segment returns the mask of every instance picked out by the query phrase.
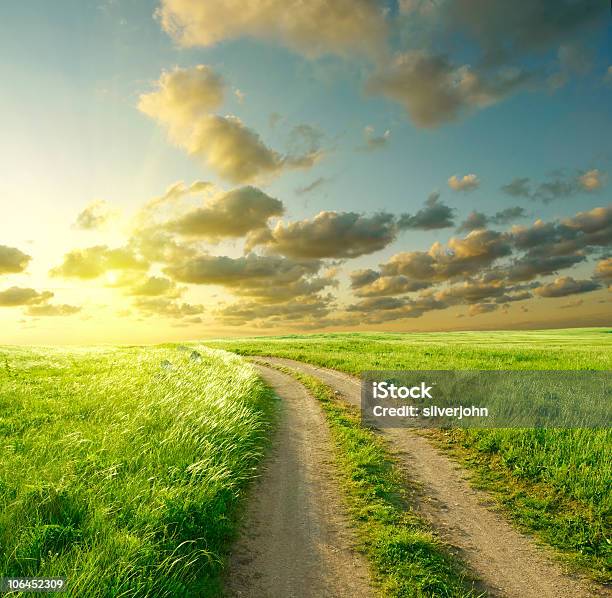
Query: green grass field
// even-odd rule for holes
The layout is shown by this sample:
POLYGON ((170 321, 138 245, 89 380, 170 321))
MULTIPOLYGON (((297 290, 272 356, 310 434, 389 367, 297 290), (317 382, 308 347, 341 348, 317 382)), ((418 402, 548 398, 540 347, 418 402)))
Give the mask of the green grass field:
MULTIPOLYGON (((568 560, 600 580, 609 580, 611 568, 612 464, 612 434, 609 430, 551 429, 460 430, 431 432, 433 439, 473 469, 476 483, 494 493, 510 515, 521 527, 535 533, 541 540, 561 550, 568 560)), ((291 358, 340 370, 357 375, 363 370, 424 369, 512 369, 539 370, 612 369, 612 331, 605 329, 576 329, 572 330, 522 332, 475 332, 388 334, 327 334, 218 340, 206 344, 246 355, 268 355, 291 358)))
POLYGON ((41 349, 0 348, 0 576, 67 576, 70 595, 140 597, 213 596, 219 593, 222 565, 235 530, 237 507, 264 449, 274 411, 274 399, 249 365, 236 356, 200 347, 183 348, 41 349))

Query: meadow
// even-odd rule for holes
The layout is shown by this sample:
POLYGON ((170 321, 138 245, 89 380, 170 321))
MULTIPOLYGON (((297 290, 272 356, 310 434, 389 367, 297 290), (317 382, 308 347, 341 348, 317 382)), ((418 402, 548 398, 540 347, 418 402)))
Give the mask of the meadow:
POLYGON ((220 577, 230 543, 235 534, 240 502, 264 452, 274 416, 274 399, 250 365, 233 355, 197 346, 168 348, 0 348, 0 576, 66 576, 69 595, 138 597, 212 596, 220 593, 220 577))
MULTIPOLYGON (((568 561, 599 580, 609 580, 611 571, 612 461, 612 434, 609 429, 537 429, 436 430, 428 432, 432 440, 473 470, 475 484, 492 492, 509 516, 522 528, 535 534, 542 541, 559 549, 568 561)), ((207 345, 223 348, 244 355, 266 355, 290 358, 340 370, 355 375, 364 370, 439 369, 575 370, 612 370, 612 331, 605 329, 573 329, 569 330, 514 332, 481 332, 381 334, 364 333, 296 335, 207 341, 207 345)))

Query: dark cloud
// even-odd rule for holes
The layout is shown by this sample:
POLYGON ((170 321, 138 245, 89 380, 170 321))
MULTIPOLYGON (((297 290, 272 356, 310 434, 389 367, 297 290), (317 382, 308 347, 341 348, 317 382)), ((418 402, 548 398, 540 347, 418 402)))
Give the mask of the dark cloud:
POLYGON ((375 129, 371 126, 366 126, 364 129, 364 144, 356 149, 362 151, 376 151, 385 148, 389 142, 391 135, 391 131, 386 129, 382 135, 375 135, 375 129))
POLYGON ((103 200, 95 200, 88 204, 83 211, 78 214, 74 227, 83 230, 98 230, 104 228, 109 222, 113 216, 113 213, 108 203, 103 200))
POLYGON ((269 196, 257 188, 247 186, 225 193, 221 193, 208 200, 204 207, 194 209, 174 220, 167 222, 165 226, 168 230, 185 236, 200 237, 210 240, 244 236, 250 231, 265 227, 270 218, 282 215, 285 210, 282 202, 269 196))
POLYGON ((248 301, 239 302, 220 309, 218 313, 225 324, 238 326, 248 324, 258 327, 267 327, 280 324, 285 325, 289 324, 298 325, 302 328, 310 323, 320 328, 323 319, 331 312, 331 297, 312 296, 295 298, 281 304, 263 304, 258 302, 248 301))
POLYGON ((554 282, 543 285, 535 289, 535 293, 541 297, 554 298, 590 292, 601 288, 601 284, 594 280, 576 280, 569 276, 564 276, 556 279, 554 282))
POLYGON ((472 317, 483 314, 493 312, 499 308, 499 304, 495 303, 480 303, 471 305, 470 306, 468 311, 468 315, 472 317))
POLYGON ((517 219, 526 217, 526 213, 523 207, 515 206, 497 212, 494 216, 491 217, 491 223, 502 225, 507 224, 517 219))
POLYGON ((457 232, 463 233, 485 228, 490 224, 495 224, 504 225, 516 219, 521 218, 526 216, 526 211, 522 208, 517 206, 502 210, 490 217, 483 213, 473 210, 457 229, 457 232))
POLYGON ((585 260, 584 255, 577 255, 545 256, 530 254, 514 260, 510 266, 500 272, 500 275, 513 282, 526 281, 532 280, 538 276, 556 274, 561 270, 569 268, 585 260))
POLYGON ((174 281, 164 277, 154 276, 146 277, 130 289, 127 294, 135 296, 156 296, 177 297, 181 295, 183 290, 178 288, 174 281))
POLYGON ((180 303, 169 298, 163 297, 143 297, 135 300, 134 307, 147 316, 161 316, 171 318, 182 318, 186 316, 193 316, 204 312, 204 306, 198 304, 194 305, 186 303, 180 303))
POLYGON ((528 2, 510 3, 500 0, 456 0, 444 4, 441 13, 447 25, 450 29, 468 34, 480 46, 486 62, 497 63, 515 60, 518 56, 546 51, 550 48, 566 43, 589 28, 601 23, 606 17, 606 6, 599 0, 558 0, 554 2, 547 0, 532 0, 528 2))
POLYGON ((388 67, 381 69, 371 77, 367 85, 368 92, 382 95, 402 104, 410 115, 414 124, 420 127, 435 127, 447 122, 454 121, 474 110, 495 104, 516 91, 528 87, 533 81, 533 75, 519 68, 503 68, 492 74, 465 65, 459 66, 453 64, 447 56, 440 54, 432 54, 419 50, 398 55, 388 67))
POLYGON ((530 179, 526 177, 521 178, 515 178, 509 183, 501 187, 502 191, 513 197, 517 197, 530 198, 531 194, 530 179))
POLYGON ((28 255, 16 248, 3 245, 0 245, 0 275, 2 274, 19 273, 24 271, 27 267, 32 258, 28 255))
POLYGON ((472 211, 468 216, 461 224, 457 229, 457 232, 461 233, 468 232, 475 230, 487 228, 486 227, 489 221, 489 219, 484 213, 476 211, 472 211))
POLYGON ((65 304, 43 304, 41 305, 32 305, 28 307, 26 311, 27 315, 36 317, 43 316, 60 316, 60 317, 73 315, 80 312, 82 308, 80 306, 76 306, 65 304))
POLYGON ((351 288, 356 289, 360 288, 373 282, 380 277, 379 273, 371 269, 359 269, 361 270, 356 270, 350 273, 351 288))
POLYGON ((0 307, 29 306, 43 304, 53 297, 53 293, 48 291, 38 292, 31 288, 24 288, 13 286, 6 290, 0 292, 0 307))
POLYGON ((351 258, 372 253, 382 249, 394 241, 399 231, 396 219, 392 214, 382 213, 366 216, 352 212, 339 212, 327 211, 321 212, 312 219, 299 221, 286 224, 279 222, 273 229, 254 234, 248 237, 246 247, 250 249, 258 245, 266 247, 269 251, 298 259, 351 258))
POLYGON ((399 227, 404 229, 435 230, 454 226, 453 218, 454 214, 454 210, 440 201, 438 193, 432 193, 425 203, 425 207, 412 216, 408 214, 402 215, 398 223, 399 227))
POLYGON ((319 177, 307 185, 295 189, 295 193, 298 195, 303 195, 308 194, 318 189, 327 183, 330 180, 324 177, 319 177))
POLYGON ((244 257, 237 258, 204 255, 177 266, 169 266, 164 270, 170 277, 181 282, 196 284, 214 284, 231 288, 238 294, 284 300, 292 296, 311 294, 333 283, 333 279, 316 276, 321 267, 321 262, 314 260, 295 261, 275 256, 261 256, 250 254, 244 257))
POLYGON ((532 182, 528 177, 516 178, 508 184, 502 186, 500 190, 513 197, 517 197, 540 201, 546 203, 571 197, 582 192, 588 193, 597 191, 605 185, 606 179, 605 174, 595 168, 572 177, 561 175, 554 176, 550 180, 537 183, 532 182))

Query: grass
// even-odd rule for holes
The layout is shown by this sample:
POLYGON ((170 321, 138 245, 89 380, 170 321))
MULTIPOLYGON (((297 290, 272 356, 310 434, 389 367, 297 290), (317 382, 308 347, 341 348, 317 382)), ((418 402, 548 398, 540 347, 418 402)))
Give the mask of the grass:
POLYGON ((441 598, 465 598, 478 596, 464 571, 434 536, 425 522, 409 508, 406 484, 394 460, 379 437, 360 425, 360 415, 356 409, 337 399, 331 389, 313 378, 286 368, 278 368, 292 375, 305 385, 320 402, 327 418, 335 448, 335 456, 340 473, 340 481, 346 496, 350 515, 360 541, 360 546, 370 562, 381 595, 391 598, 421 598, 427 596, 441 598))
MULTIPOLYGON (((527 429, 490 429, 486 430, 459 430, 434 432, 437 441, 474 470, 476 483, 494 493, 511 518, 519 525, 560 550, 569 562, 599 580, 609 581, 612 567, 610 522, 612 515, 612 432, 608 429, 579 430, 527 429)), ((286 357, 344 371, 356 375, 365 370, 438 369, 597 370, 612 369, 612 331, 605 329, 577 329, 573 330, 519 332, 475 332, 387 334, 358 333, 228 339, 206 342, 242 354, 286 357)))
POLYGON ((140 597, 215 596, 220 594, 220 576, 230 542, 235 533, 237 509, 263 452, 274 412, 274 400, 250 365, 233 355, 201 347, 187 348, 48 349, 0 348, 0 576, 66 576, 69 595, 93 597, 140 597))

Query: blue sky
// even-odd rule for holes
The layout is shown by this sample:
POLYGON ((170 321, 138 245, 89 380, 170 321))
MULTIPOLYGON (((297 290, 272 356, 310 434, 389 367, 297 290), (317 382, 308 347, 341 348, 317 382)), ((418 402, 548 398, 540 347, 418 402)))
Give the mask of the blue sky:
MULTIPOLYGON (((292 128, 305 124, 317 131, 323 158, 310 168, 284 171, 276 177, 256 182, 259 188, 285 204, 285 221, 308 220, 321 211, 415 213, 432 192, 440 192, 440 201, 454 209, 457 226, 473 209, 491 214, 512 206, 523 206, 526 215, 509 224, 529 226, 537 219, 550 221, 609 204, 607 173, 611 172, 612 86, 605 78, 610 64, 610 20, 607 15, 583 29, 562 31, 547 45, 508 57, 513 66, 539 73, 537 83, 516 90, 484 107, 467 110, 454 120, 430 127, 417 126, 401 102, 365 90, 372 73, 386 66, 372 59, 330 52, 314 58, 265 36, 234 35, 210 47, 181 47, 154 17, 157 1, 43 1, 3 3, 1 14, 0 59, 5 82, 0 98, 0 117, 5 141, 0 154, 3 165, 0 192, 5 217, 0 244, 21 249, 34 257, 28 271, 35 286, 47 285, 46 272, 74 246, 120 243, 128 224, 88 236, 71 228, 76 216, 90 201, 101 198, 128 216, 175 182, 211 181, 226 191, 236 186, 168 140, 165 129, 138 109, 139 95, 153 91, 162 71, 207 65, 226 80, 226 98, 219 113, 236 115, 270 147, 283 154, 289 152, 292 128), (600 173, 602 184, 594 193, 582 189, 550 202, 508 196, 500 188, 519 176, 531 179, 534 185, 552 178, 569 180, 594 169, 600 173), (570 69, 566 82, 555 89, 544 81, 557 71, 559 47, 570 46, 587 66, 570 69), (452 191, 446 183, 450 176, 476 174, 480 186, 467 193, 452 191), (365 127, 372 127, 374 138, 388 132, 388 140, 377 150, 365 151, 365 127), (324 180, 311 193, 296 192, 320 179, 324 180), (278 114, 278 122, 271 124, 271 115, 278 114)), ((430 34, 431 19, 404 3, 402 22, 396 23, 389 42, 391 55, 424 47, 450 57, 454 64, 480 68, 479 45, 463 30, 444 31, 441 24, 430 34)), ((444 242, 457 233, 451 228, 405 231, 378 252, 365 254, 342 266, 340 293, 352 268, 375 268, 399 251, 425 250, 436 240, 444 242)), ((241 256, 240 240, 232 239, 208 250, 241 256)), ((53 284, 75 294, 80 282, 53 284)), ((577 273, 591 273, 593 262, 579 264, 577 273)), ((22 285, 23 279, 8 279, 7 283, 22 285)))

